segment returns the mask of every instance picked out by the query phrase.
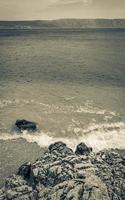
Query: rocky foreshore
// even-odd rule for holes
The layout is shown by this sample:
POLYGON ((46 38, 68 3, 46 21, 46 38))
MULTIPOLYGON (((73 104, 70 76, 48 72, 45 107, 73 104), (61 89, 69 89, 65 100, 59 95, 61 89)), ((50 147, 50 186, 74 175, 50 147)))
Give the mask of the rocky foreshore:
POLYGON ((10 199, 19 200, 125 200, 125 156, 120 151, 112 150, 106 150, 95 153, 91 150, 93 149, 88 147, 83 143, 79 144, 76 148, 75 152, 71 149, 66 146, 63 142, 58 142, 50 145, 47 152, 40 158, 36 160, 33 164, 29 163, 26 163, 20 167, 17 173, 6 179, 4 188, 0 189, 0 200, 12 200, 10 199))

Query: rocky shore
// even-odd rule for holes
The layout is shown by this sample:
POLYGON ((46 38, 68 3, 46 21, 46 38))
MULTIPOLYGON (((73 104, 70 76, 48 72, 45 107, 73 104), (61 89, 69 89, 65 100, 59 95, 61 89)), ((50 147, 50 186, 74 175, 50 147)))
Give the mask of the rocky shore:
POLYGON ((12 200, 10 199, 19 200, 84 200, 125 200, 125 161, 124 150, 123 152, 116 150, 106 150, 95 153, 93 152, 91 147, 87 147, 84 143, 79 144, 76 148, 75 152, 71 149, 66 146, 63 142, 56 142, 58 143, 51 144, 48 149, 42 157, 36 160, 33 164, 29 163, 26 163, 20 167, 17 173, 6 179, 4 188, 0 189, 0 200, 12 200))

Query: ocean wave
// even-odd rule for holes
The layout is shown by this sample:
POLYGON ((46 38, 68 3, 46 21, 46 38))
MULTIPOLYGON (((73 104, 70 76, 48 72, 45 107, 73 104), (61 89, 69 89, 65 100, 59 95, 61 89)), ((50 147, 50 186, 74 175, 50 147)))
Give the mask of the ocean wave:
POLYGON ((29 133, 25 131, 23 133, 19 134, 18 133, 10 134, 4 133, 0 135, 0 140, 16 140, 20 138, 22 138, 26 140, 27 142, 31 143, 35 142, 41 147, 45 147, 51 144, 52 143, 59 141, 63 141, 64 142, 70 147, 74 149, 78 143, 83 142, 92 147, 93 147, 94 151, 98 151, 104 149, 114 148, 125 149, 125 123, 123 122, 116 122, 118 123, 113 123, 107 124, 109 123, 101 124, 92 124, 87 128, 89 129, 81 129, 77 127, 74 128, 74 137, 70 138, 70 136, 68 137, 56 137, 55 134, 51 133, 46 133, 41 131, 41 132, 33 134, 29 133), (82 131, 82 134, 78 135, 79 131, 82 131))
MULTIPOLYGON (((49 114, 56 113, 83 113, 92 114, 101 115, 105 115, 110 118, 115 116, 119 116, 117 115, 119 114, 112 111, 108 111, 104 109, 100 108, 93 103, 92 101, 88 100, 82 105, 75 104, 71 105, 62 105, 49 104, 33 100, 21 99, 22 100, 16 99, 12 100, 2 99, 4 100, 0 100, 0 108, 3 108, 9 106, 18 105, 36 105, 43 109, 43 113, 49 114)), ((70 98, 72 99, 74 97, 70 97, 69 100, 70 98)))

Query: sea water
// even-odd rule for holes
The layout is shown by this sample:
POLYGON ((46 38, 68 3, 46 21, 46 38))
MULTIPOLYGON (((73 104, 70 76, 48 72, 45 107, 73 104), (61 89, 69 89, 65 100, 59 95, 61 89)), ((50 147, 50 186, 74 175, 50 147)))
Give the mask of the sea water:
POLYGON ((56 141, 64 141, 69 147, 74 148, 79 142, 84 142, 88 145, 93 147, 94 151, 98 151, 107 148, 125 148, 125 56, 125 30, 100 30, 93 30, 10 30, 1 30, 0 33, 0 149, 1 155, 0 160, 1 180, 15 170, 18 164, 22 163, 26 160, 33 160, 41 152, 40 147, 43 148, 56 141), (39 126, 39 131, 33 134, 26 132, 20 134, 13 131, 13 125, 17 119, 25 119, 35 121, 39 126), (31 145, 35 145, 33 149, 31 145))

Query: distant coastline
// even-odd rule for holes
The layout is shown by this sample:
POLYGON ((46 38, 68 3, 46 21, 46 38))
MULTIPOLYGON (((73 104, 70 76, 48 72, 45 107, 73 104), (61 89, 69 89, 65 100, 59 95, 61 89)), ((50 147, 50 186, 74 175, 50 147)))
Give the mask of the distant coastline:
POLYGON ((38 29, 76 29, 118 29, 125 29, 125 19, 60 19, 56 20, 40 20, 22 21, 0 21, 0 29, 38 29))

